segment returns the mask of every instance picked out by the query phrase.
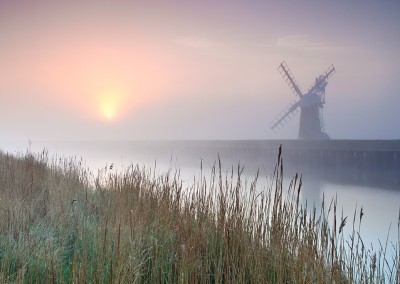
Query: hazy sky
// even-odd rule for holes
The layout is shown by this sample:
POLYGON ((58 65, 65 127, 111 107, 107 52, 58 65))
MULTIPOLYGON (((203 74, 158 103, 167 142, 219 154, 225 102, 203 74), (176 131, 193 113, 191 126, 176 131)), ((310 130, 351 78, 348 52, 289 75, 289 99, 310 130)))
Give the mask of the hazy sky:
POLYGON ((161 1, 0 1, 0 140, 154 139, 264 139, 297 138, 299 115, 277 134, 269 129, 270 121, 293 99, 293 95, 276 69, 284 59, 304 92, 317 76, 333 63, 337 73, 329 80, 324 111, 327 131, 331 138, 346 139, 400 139, 400 1, 207 1, 161 1))

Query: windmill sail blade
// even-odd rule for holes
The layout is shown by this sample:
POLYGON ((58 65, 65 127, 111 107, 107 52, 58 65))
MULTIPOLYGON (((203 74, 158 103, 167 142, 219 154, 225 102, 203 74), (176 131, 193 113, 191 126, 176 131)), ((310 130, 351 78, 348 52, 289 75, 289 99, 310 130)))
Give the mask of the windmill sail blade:
POLYGON ((277 131, 281 129, 298 111, 298 108, 300 104, 300 101, 292 101, 287 108, 278 115, 270 124, 270 128, 275 131, 277 131))
POLYGON ((288 67, 285 61, 284 61, 279 65, 278 70, 284 79, 285 80, 295 96, 297 96, 302 97, 303 95, 301 92, 297 82, 296 81, 288 67))
POLYGON ((325 97, 324 97, 326 85, 327 85, 327 81, 335 72, 335 68, 332 64, 326 71, 319 76, 317 77, 315 82, 309 89, 307 93, 315 93, 319 95, 321 98, 323 103, 324 101, 325 103, 325 97))

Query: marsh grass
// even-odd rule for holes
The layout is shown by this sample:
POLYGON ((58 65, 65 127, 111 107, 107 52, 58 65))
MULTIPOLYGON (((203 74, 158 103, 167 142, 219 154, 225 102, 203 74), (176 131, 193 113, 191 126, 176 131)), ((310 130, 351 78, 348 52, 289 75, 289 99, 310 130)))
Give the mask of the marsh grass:
POLYGON ((240 165, 229 172, 222 172, 221 161, 217 161, 209 177, 199 176, 190 187, 184 187, 178 170, 157 174, 155 170, 133 165, 119 174, 109 166, 94 175, 84 167, 82 161, 75 158, 48 157, 46 151, 36 155, 29 153, 18 155, 0 154, 0 283, 7 283, 382 283, 398 283, 400 279, 399 243, 391 244, 387 241, 375 251, 363 243, 359 233, 364 211, 355 209, 352 224, 348 224, 348 216, 339 216, 336 199, 322 203, 320 210, 309 208, 306 202, 300 202, 301 177, 295 175, 288 189, 283 189, 283 164, 280 150, 271 186, 260 191, 257 187, 258 173, 250 184, 242 179, 243 169, 240 165), (395 255, 386 255, 387 246, 394 246, 395 255), (350 235, 344 235, 344 227, 352 226, 350 235))

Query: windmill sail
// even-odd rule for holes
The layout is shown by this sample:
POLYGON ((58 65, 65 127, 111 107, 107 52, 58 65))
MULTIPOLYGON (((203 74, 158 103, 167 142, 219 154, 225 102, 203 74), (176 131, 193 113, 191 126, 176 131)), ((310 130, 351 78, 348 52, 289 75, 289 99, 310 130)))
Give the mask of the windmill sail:
POLYGON ((271 122, 270 127, 273 131, 279 130, 298 112, 298 108, 300 104, 300 101, 296 101, 294 100, 271 122))
POLYGON ((327 84, 327 80, 333 75, 335 71, 335 68, 332 64, 326 71, 319 76, 317 77, 315 82, 309 89, 307 93, 307 94, 311 93, 315 93, 319 96, 320 96, 322 104, 323 103, 325 103, 325 89, 327 84))
POLYGON ((278 70, 284 79, 285 80, 295 96, 299 96, 300 98, 304 95, 301 92, 299 86, 298 88, 298 84, 295 79, 287 65, 285 61, 284 61, 279 65, 278 70))

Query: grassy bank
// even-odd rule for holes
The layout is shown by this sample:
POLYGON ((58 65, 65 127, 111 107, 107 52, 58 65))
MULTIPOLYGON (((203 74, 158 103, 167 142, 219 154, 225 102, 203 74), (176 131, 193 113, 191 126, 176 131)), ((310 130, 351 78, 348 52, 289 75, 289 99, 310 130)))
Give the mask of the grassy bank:
POLYGON ((152 170, 133 165, 120 174, 107 167, 94 175, 81 166, 81 160, 50 157, 44 152, 38 155, 27 154, 16 157, 0 153, 0 283, 7 283, 143 283, 354 283, 398 282, 400 278, 399 265, 399 244, 395 244, 396 255, 385 256, 385 245, 377 251, 369 251, 354 228, 350 236, 343 235, 343 226, 358 227, 363 215, 362 210, 347 219, 337 215, 335 200, 324 202, 318 212, 300 202, 301 179, 296 175, 288 189, 283 189, 283 166, 280 154, 271 186, 261 192, 256 189, 257 176, 248 184, 242 180, 240 166, 227 173, 221 172, 221 166, 217 163, 209 177, 200 177, 188 188, 183 187, 178 172, 172 171, 158 175, 152 170))

